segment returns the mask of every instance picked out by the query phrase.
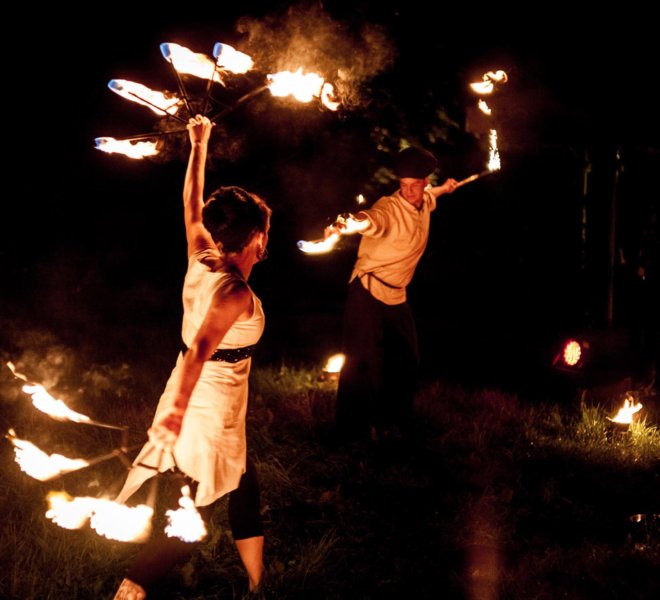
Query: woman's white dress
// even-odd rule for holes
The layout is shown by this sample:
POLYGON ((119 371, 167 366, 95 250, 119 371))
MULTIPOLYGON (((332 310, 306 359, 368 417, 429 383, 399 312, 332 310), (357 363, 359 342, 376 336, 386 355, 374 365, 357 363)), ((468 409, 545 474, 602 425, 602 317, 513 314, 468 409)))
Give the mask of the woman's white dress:
MULTIPOLYGON (((234 363, 219 361, 206 361, 191 397, 183 419, 181 431, 171 453, 163 453, 148 441, 135 460, 117 501, 124 502, 148 479, 157 473, 140 465, 147 465, 165 471, 176 465, 184 473, 199 483, 194 504, 204 507, 237 487, 246 465, 246 444, 245 425, 248 396, 248 380, 251 364, 251 357, 234 363)), ((242 279, 239 273, 229 270, 213 271, 199 261, 205 253, 190 256, 183 289, 183 307, 182 338, 186 346, 190 346, 206 314, 213 296, 217 291, 242 279)), ((217 349, 240 348, 256 344, 264 330, 265 318, 260 300, 253 294, 253 310, 250 319, 234 322, 217 349)), ((156 409, 154 423, 158 421, 162 413, 172 406, 174 390, 183 358, 180 354, 156 409)))

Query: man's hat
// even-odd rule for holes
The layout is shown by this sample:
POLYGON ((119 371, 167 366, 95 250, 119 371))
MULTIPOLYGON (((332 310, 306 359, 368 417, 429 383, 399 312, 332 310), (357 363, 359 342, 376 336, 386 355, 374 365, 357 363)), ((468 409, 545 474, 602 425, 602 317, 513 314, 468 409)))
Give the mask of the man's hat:
POLYGON ((405 178, 423 179, 434 171, 437 165, 437 160, 431 153, 423 149, 412 147, 408 147, 399 152, 395 159, 394 168, 398 179, 405 178))

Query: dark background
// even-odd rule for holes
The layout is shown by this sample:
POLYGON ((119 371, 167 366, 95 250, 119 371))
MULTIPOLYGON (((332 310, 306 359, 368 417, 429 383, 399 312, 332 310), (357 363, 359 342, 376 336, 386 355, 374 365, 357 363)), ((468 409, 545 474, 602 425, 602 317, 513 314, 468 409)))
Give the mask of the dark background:
MULTIPOLYGON (((269 260, 254 270, 250 283, 266 305, 268 324, 258 358, 265 362, 319 362, 340 346, 343 299, 358 240, 346 239, 340 249, 323 256, 305 256, 296 249, 297 240, 317 238, 337 213, 356 209, 354 197, 363 192, 369 205, 396 187, 387 170, 401 139, 432 149, 440 159, 439 182, 449 176, 460 179, 485 168, 488 138, 475 131, 471 121, 476 99, 467 86, 488 70, 504 68, 510 79, 490 100, 499 134, 502 170, 442 198, 433 219, 429 246, 408 293, 417 317, 426 376, 455 372, 465 378, 516 376, 534 360, 546 365, 556 339, 570 329, 606 326, 612 216, 617 227, 613 325, 628 327, 637 305, 634 272, 657 242, 651 222, 657 213, 660 142, 656 96, 657 56, 650 15, 630 5, 613 13, 576 14, 559 6, 520 13, 464 7, 433 7, 415 0, 406 2, 249 3, 145 10, 145 6, 99 5, 87 14, 69 15, 64 7, 31 14, 23 7, 13 25, 23 34, 5 63, 5 188, 0 246, 3 317, 14 323, 53 329, 68 340, 89 339, 101 359, 123 360, 157 350, 173 357, 178 344, 181 281, 186 267, 180 201, 186 154, 185 140, 172 139, 162 157, 139 161, 94 150, 94 138, 150 132, 159 118, 107 90, 109 79, 123 78, 176 92, 175 75, 159 53, 159 43, 170 40, 209 55, 216 40, 257 52, 257 71, 233 79, 215 95, 228 106, 272 72, 293 28, 328 66, 361 68, 353 104, 336 113, 264 94, 236 110, 216 128, 206 189, 230 182, 261 194, 274 209, 269 260)), ((201 84, 185 79, 193 94, 201 84)))

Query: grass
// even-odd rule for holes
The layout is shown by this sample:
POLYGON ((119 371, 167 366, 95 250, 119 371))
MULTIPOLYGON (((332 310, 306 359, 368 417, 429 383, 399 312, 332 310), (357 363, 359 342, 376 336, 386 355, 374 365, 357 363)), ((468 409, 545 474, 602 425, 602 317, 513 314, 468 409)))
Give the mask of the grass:
MULTIPOLYGON (((428 382, 416 397, 414 434, 375 445, 366 442, 340 448, 326 443, 332 422, 336 383, 319 380, 317 368, 284 364, 253 369, 248 425, 249 448, 260 475, 267 540, 266 553, 272 597, 290 599, 405 598, 536 599, 645 599, 659 596, 660 541, 659 418, 654 398, 644 399, 643 417, 626 432, 615 431, 606 417, 614 412, 601 405, 541 403, 495 389, 470 389, 440 381, 428 382)), ((28 478, 15 464, 11 444, 1 444, 3 525, 0 537, 0 595, 4 598, 110 598, 139 545, 108 541, 87 528, 74 531, 61 529, 44 517, 48 490, 65 490, 74 495, 99 495, 117 488, 126 472, 117 459, 43 483, 28 478)), ((99 361, 83 347, 72 347, 40 330, 17 337, 5 332, 3 360, 11 360, 31 379, 41 382, 71 407, 98 420, 131 425, 131 443, 140 443, 168 371, 145 364, 99 361)), ((228 531, 225 502, 220 504, 210 526, 209 539, 190 561, 176 569, 153 596, 159 598, 241 598, 245 588, 245 576, 228 531)), ((1 423, 49 452, 90 458, 118 445, 116 432, 52 421, 34 410, 8 370, 0 372, 1 423)))

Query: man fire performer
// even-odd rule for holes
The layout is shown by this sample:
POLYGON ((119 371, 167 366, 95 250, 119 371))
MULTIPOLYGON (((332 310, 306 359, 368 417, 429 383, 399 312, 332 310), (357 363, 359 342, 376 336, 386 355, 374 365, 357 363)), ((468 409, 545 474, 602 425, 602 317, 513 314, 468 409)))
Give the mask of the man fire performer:
MULTIPOLYGON (((262 199, 237 187, 220 187, 204 203, 203 194, 207 148, 212 126, 208 118, 197 115, 188 125, 191 147, 183 191, 184 217, 188 249, 188 266, 183 288, 182 350, 158 404, 147 443, 136 459, 118 499, 122 502, 132 495, 145 481, 159 472, 178 472, 178 477, 165 477, 165 481, 186 478, 191 488, 197 509, 207 521, 215 502, 229 493, 229 518, 235 542, 248 574, 250 591, 260 586, 263 570, 263 529, 260 514, 259 487, 254 467, 247 457, 245 427, 251 354, 264 329, 264 314, 260 302, 247 283, 252 267, 265 257, 271 211, 262 199)), ((152 585, 171 570, 172 566, 189 555, 196 545, 162 534, 152 537, 137 556, 114 598, 137 600, 143 599, 152 585)))
POLYGON ((347 358, 340 374, 336 410, 337 433, 342 441, 349 441, 370 435, 374 440, 388 433, 392 427, 405 428, 410 422, 417 383, 419 360, 417 336, 412 313, 407 301, 406 288, 427 245, 430 223, 430 214, 436 207, 436 200, 441 194, 453 193, 458 183, 450 177, 440 186, 428 187, 429 177, 437 166, 436 158, 428 151, 410 146, 400 152, 395 159, 395 170, 400 186, 394 194, 380 198, 372 208, 340 219, 325 230, 325 235, 359 232, 362 236, 355 265, 351 274, 344 317, 344 352, 347 358))

